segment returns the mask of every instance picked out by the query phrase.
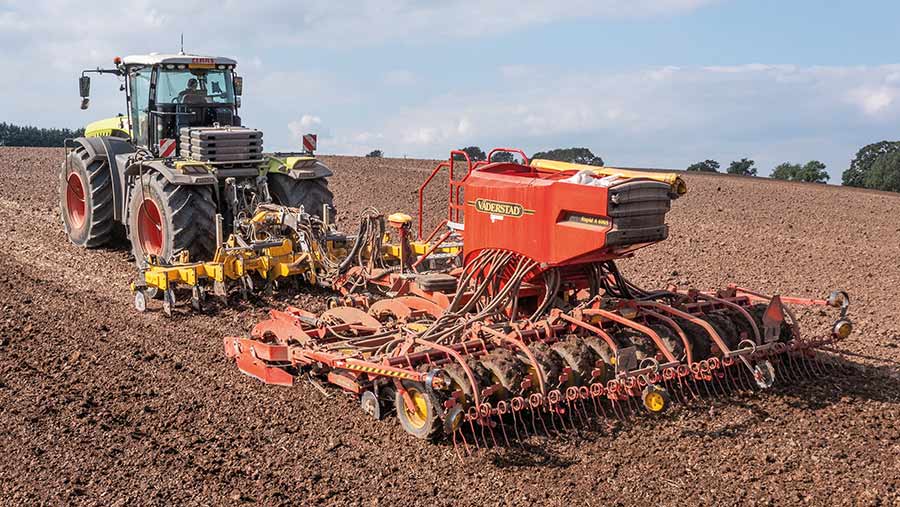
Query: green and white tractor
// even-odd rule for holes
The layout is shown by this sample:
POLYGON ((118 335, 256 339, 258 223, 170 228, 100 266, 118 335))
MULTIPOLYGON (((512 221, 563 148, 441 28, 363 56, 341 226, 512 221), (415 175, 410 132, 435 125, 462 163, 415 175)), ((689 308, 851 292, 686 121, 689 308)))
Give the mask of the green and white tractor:
POLYGON ((125 94, 127 114, 87 124, 85 136, 67 142, 66 158, 60 170, 59 192, 62 221, 70 242, 88 248, 104 246, 117 237, 128 237, 138 267, 144 267, 148 258, 169 262, 187 257, 200 261, 210 258, 216 250, 217 214, 221 216, 218 232, 228 234, 236 219, 251 213, 261 202, 303 209, 327 223, 334 221, 333 197, 326 180, 333 172, 314 156, 315 136, 305 135, 303 153, 263 153, 261 131, 244 127, 239 116, 243 79, 235 74, 236 61, 228 58, 156 53, 114 59, 114 68, 85 70, 79 81, 82 109, 89 107, 90 73, 117 75, 125 94))

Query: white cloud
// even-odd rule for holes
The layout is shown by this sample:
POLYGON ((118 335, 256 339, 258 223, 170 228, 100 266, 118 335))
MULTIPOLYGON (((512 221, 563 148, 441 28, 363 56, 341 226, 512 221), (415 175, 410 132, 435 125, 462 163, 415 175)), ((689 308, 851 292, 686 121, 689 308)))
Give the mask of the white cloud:
POLYGON ((396 69, 398 70, 392 70, 385 73, 382 78, 382 82, 388 86, 405 87, 417 84, 419 81, 418 77, 412 72, 408 70, 396 69))
MULTIPOLYGON (((561 72, 557 69, 527 68, 531 79, 506 79, 500 89, 442 95, 386 117, 377 130, 384 133, 384 151, 434 157, 453 147, 475 144, 487 149, 491 146, 517 144, 529 151, 561 145, 585 145, 604 155, 611 163, 675 167, 714 155, 729 160, 746 156, 756 157, 763 175, 785 155, 797 160, 823 158, 837 175, 868 132, 881 132, 900 119, 900 83, 895 79, 900 65, 859 67, 807 67, 795 65, 752 64, 729 67, 659 67, 616 72, 561 72)), ((500 75, 516 75, 520 69, 500 69, 500 75)))
POLYGON ((900 88, 896 88, 885 86, 881 86, 876 88, 862 87, 850 91, 848 95, 849 99, 861 107, 864 112, 870 115, 876 115, 885 111, 892 105, 900 92, 900 88))

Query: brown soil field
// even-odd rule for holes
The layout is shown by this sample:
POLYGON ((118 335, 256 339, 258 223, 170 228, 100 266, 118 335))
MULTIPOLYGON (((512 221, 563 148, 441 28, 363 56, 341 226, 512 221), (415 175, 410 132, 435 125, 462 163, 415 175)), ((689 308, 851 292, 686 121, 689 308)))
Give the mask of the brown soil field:
MULTIPOLYGON (((181 311, 171 320, 158 311, 136 313, 128 286, 135 273, 124 246, 86 251, 69 244, 60 225, 55 187, 63 150, 0 148, 0 461, 0 505, 209 505, 255 503, 267 505, 710 505, 900 505, 900 195, 762 179, 688 174, 689 194, 672 204, 670 239, 620 263, 626 275, 648 288, 673 282, 705 289, 732 283, 771 293, 821 298, 836 287, 850 291, 855 333, 838 347, 847 366, 829 378, 681 406, 659 418, 639 417, 610 431, 580 431, 508 448, 482 451, 460 463, 451 445, 430 445, 407 436, 393 418, 378 423, 364 415, 354 399, 332 390, 329 398, 304 381, 291 388, 268 386, 242 375, 222 354, 223 335, 246 332, 268 307, 293 303, 320 310, 325 292, 282 294, 199 315, 181 311)), ((360 212, 370 204, 386 212, 415 210, 415 193, 434 161, 323 157, 336 173, 332 181, 343 229, 352 230, 360 212)), ((827 333, 833 319, 815 309, 800 312, 807 334, 827 333)), ((433 217, 443 209, 436 201, 427 208, 433 217)))

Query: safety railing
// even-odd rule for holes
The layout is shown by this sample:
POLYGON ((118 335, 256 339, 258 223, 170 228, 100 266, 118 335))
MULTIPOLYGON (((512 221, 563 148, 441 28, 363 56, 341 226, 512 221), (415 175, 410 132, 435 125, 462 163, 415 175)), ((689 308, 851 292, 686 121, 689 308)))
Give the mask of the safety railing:
POLYGON ((424 191, 442 169, 447 169, 448 175, 448 207, 447 218, 441 221, 428 236, 428 240, 434 237, 439 230, 450 222, 461 223, 464 216, 464 209, 465 203, 461 201, 463 185, 473 171, 490 164, 495 153, 502 152, 516 153, 522 157, 522 165, 529 166, 529 159, 522 150, 513 148, 494 148, 489 153, 486 160, 473 163, 467 152, 460 150, 452 150, 448 160, 437 165, 426 180, 421 184, 418 190, 418 226, 417 237, 418 241, 423 241, 424 215, 424 191), (454 171, 453 167, 455 154, 464 157, 466 164, 466 174, 458 179, 454 179, 454 171))

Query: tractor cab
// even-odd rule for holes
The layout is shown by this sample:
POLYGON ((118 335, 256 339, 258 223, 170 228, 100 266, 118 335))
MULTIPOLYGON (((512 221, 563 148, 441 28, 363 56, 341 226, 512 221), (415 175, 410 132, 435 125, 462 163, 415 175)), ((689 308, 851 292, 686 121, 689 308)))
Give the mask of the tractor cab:
MULTIPOLYGON (((113 128, 114 134, 131 139, 134 144, 148 150, 158 157, 169 157, 179 154, 180 146, 176 141, 182 128, 222 126, 240 126, 241 122, 238 112, 243 79, 233 74, 237 62, 228 58, 179 54, 169 55, 152 53, 113 59, 117 68, 90 70, 84 72, 111 73, 123 77, 127 103, 127 126, 123 118, 117 119, 120 128, 113 128)), ((107 135, 113 120, 102 120, 86 127, 88 136, 96 130, 101 135, 107 135)), ((89 77, 83 74, 80 82, 83 109, 87 108, 90 85, 89 77)))

